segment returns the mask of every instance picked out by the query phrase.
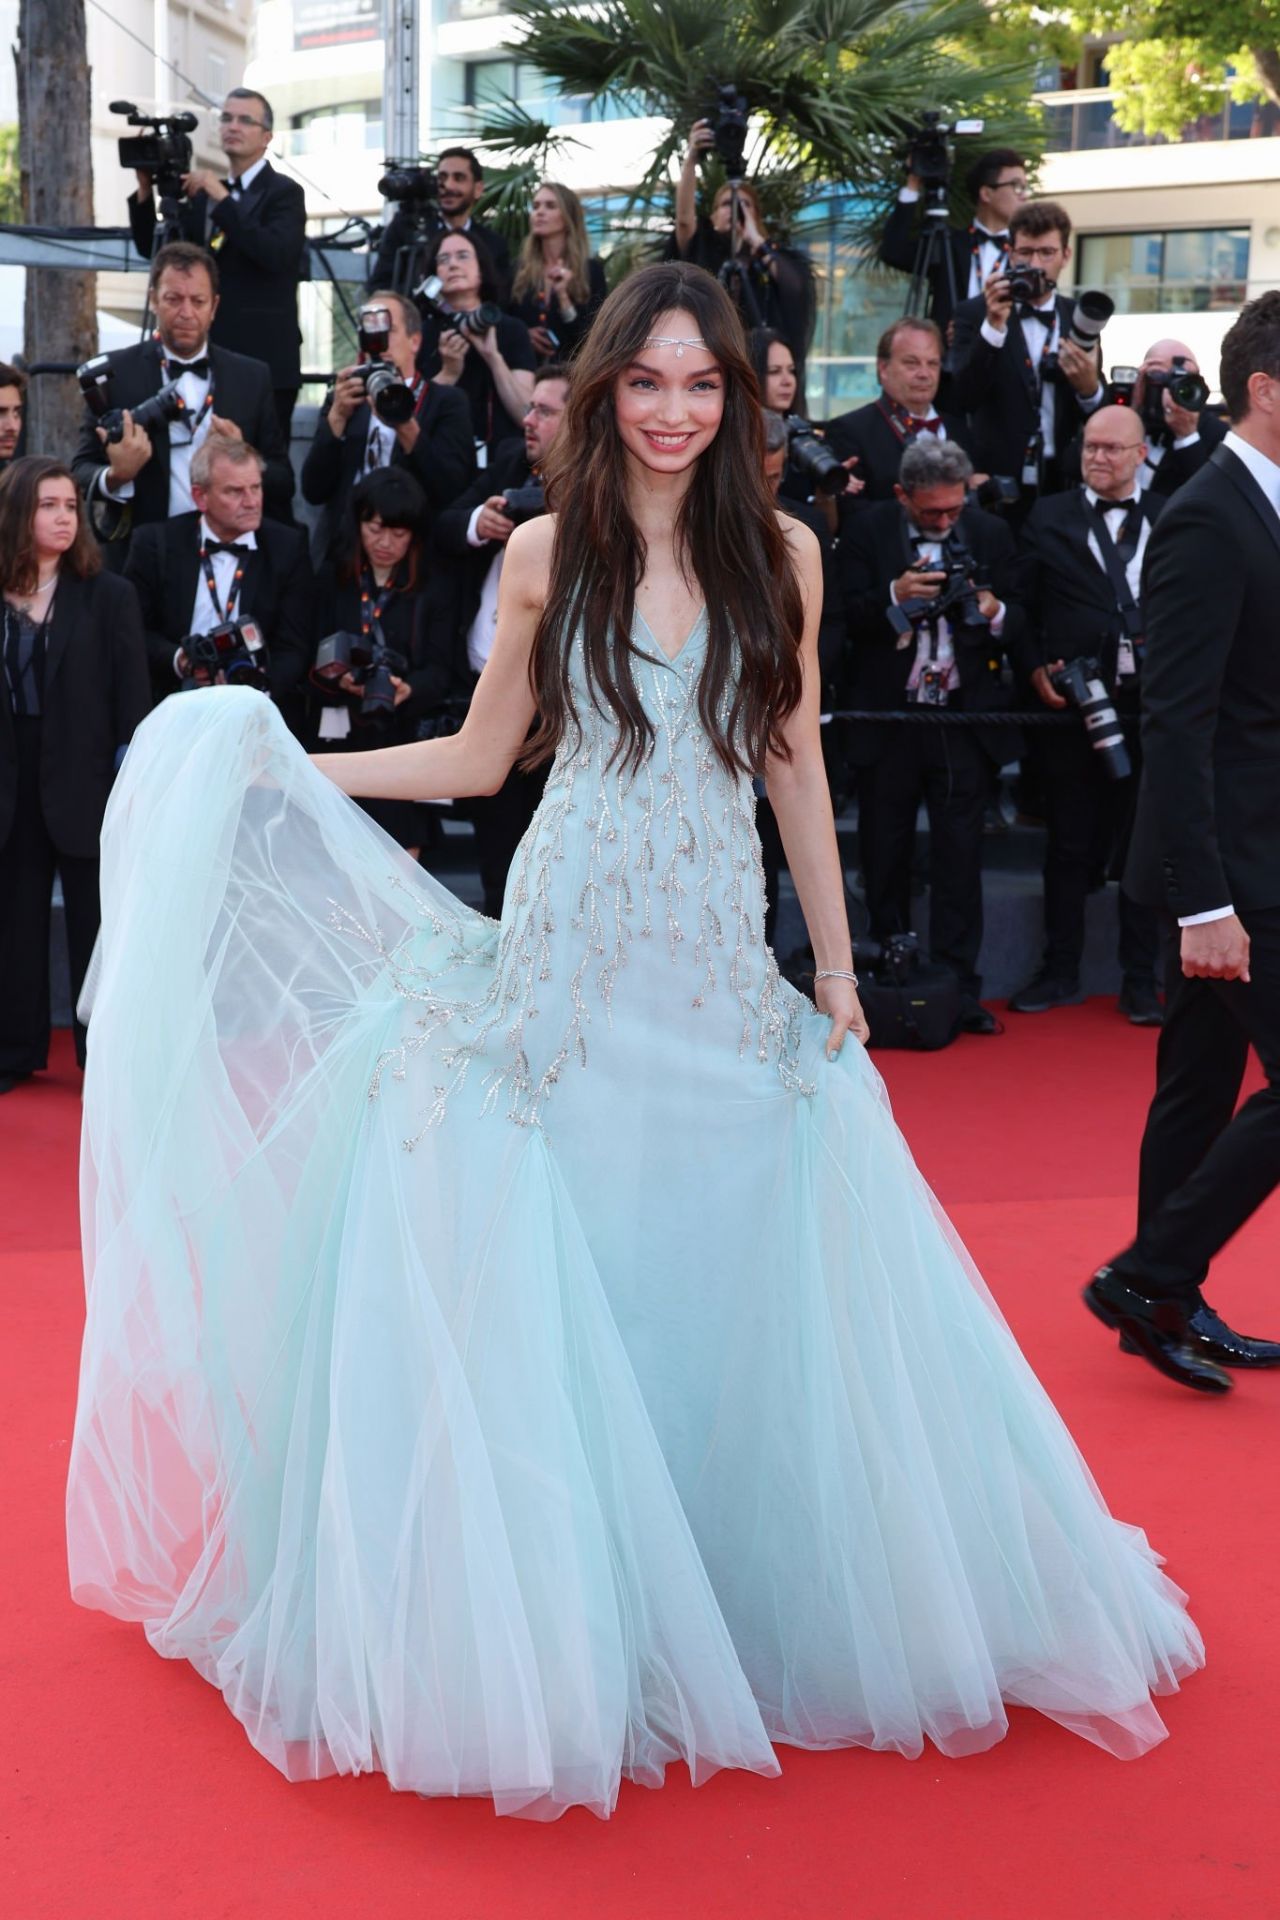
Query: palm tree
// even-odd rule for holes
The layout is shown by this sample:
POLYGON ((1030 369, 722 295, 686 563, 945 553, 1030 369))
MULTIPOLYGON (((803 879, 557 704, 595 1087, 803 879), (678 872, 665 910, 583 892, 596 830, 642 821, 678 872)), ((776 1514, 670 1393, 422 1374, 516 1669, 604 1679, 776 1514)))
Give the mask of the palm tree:
MULTIPOLYGON (((713 111, 717 84, 732 83, 745 95, 752 115, 747 166, 764 191, 771 223, 783 227, 807 200, 835 185, 852 186, 859 198, 864 232, 870 233, 898 187, 906 139, 927 110, 986 119, 985 144, 1010 144, 1033 153, 1042 145, 1039 114, 1030 97, 1035 70, 1025 52, 991 47, 992 26, 984 0, 592 0, 568 7, 562 0, 509 0, 523 28, 516 52, 567 95, 615 103, 668 124, 632 197, 632 209, 652 215, 670 202, 672 166, 694 120, 713 111)), ((498 198, 514 205, 547 155, 552 129, 518 113, 489 110, 475 132, 490 147, 506 148, 517 160, 498 198)))

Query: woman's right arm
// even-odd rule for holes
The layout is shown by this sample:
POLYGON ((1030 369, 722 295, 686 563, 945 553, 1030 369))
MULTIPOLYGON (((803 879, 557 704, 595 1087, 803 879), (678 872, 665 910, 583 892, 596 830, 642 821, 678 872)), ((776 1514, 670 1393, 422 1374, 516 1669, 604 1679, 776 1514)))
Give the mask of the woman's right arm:
POLYGON ((492 652, 478 682, 464 726, 456 736, 354 753, 312 755, 312 764, 345 793, 361 798, 424 801, 494 794, 500 789, 523 746, 536 711, 528 672, 534 639, 546 598, 555 518, 547 514, 516 529, 506 546, 500 585, 497 628, 492 652))
POLYGON ((694 124, 677 183, 675 201, 675 226, 677 245, 682 256, 686 255, 695 235, 697 224, 696 189, 698 164, 701 151, 713 144, 713 135, 708 121, 700 120, 694 124))

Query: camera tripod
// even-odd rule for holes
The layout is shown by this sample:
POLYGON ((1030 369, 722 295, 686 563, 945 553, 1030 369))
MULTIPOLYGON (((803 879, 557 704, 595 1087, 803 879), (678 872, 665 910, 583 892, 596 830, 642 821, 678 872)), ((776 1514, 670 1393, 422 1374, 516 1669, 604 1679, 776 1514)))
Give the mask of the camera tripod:
POLYGON ((932 276, 940 266, 944 272, 950 305, 948 310, 953 314, 959 303, 954 260, 948 238, 946 188, 944 183, 928 189, 924 210, 924 223, 918 239, 904 311, 905 317, 920 317, 926 315, 932 292, 932 276))
POLYGON ((739 257, 740 197, 742 175, 729 178, 730 200, 729 256, 718 270, 717 278, 738 307, 744 327, 749 331, 764 325, 760 306, 750 280, 749 263, 739 257))

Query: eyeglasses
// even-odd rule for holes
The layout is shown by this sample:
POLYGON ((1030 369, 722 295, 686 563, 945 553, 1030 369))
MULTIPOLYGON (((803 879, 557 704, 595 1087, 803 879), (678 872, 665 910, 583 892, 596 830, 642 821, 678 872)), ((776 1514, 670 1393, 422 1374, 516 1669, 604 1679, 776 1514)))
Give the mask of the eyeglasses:
POLYGON ((1011 178, 1004 180, 998 180, 991 184, 993 191, 1012 187, 1023 199, 1027 196, 1029 189, 1026 181, 1022 179, 1011 178))
POLYGON ((537 402, 530 402, 525 411, 525 418, 533 416, 545 422, 553 421, 562 415, 563 408, 553 408, 537 402))
POLYGON ((225 127, 233 125, 266 130, 266 122, 248 115, 233 113, 225 110, 219 113, 219 124, 225 127))
POLYGON ((1083 457, 1102 457, 1108 459, 1119 459, 1128 454, 1137 452, 1142 443, 1138 441, 1120 444, 1092 442, 1086 441, 1083 446, 1083 457))
POLYGON ((1061 241, 1037 248, 1017 243, 1010 249, 1011 256, 1016 260, 1026 263, 1044 263, 1056 261, 1062 251, 1061 241))

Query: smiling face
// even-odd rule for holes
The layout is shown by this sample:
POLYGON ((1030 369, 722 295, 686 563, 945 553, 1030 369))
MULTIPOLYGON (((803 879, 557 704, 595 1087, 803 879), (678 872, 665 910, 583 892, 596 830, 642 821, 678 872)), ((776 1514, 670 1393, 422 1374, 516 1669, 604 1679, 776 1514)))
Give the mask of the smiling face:
POLYGON ((651 335, 629 367, 620 375, 614 390, 615 418, 630 463, 654 475, 678 475, 690 470, 715 437, 724 413, 725 381, 718 363, 703 345, 654 345, 656 339, 688 342, 698 338, 698 324, 690 312, 670 309, 656 318, 651 335))
POLYGON ((50 478, 40 484, 32 521, 32 534, 38 565, 43 568, 70 550, 77 536, 79 521, 78 493, 74 482, 65 478, 50 478))
POLYGON ((460 155, 450 155, 439 160, 436 177, 439 205, 443 215, 450 220, 464 220, 483 193, 483 178, 474 177, 469 161, 460 155))

